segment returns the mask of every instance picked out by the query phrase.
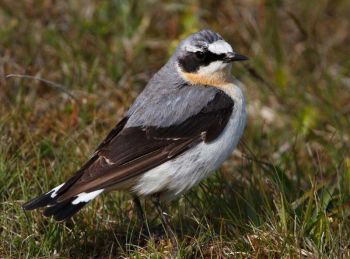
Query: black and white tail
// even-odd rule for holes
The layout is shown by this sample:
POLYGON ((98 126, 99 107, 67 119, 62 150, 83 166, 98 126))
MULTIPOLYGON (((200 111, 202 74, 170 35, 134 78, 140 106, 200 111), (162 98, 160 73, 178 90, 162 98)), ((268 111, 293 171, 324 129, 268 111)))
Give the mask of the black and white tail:
MULTIPOLYGON (((59 201, 61 194, 59 191, 66 188, 65 184, 61 184, 48 192, 34 199, 29 201, 22 205, 23 209, 27 210, 31 210, 36 209, 42 207, 48 207, 44 210, 43 214, 48 217, 52 216, 56 221, 62 221, 72 216, 79 211, 82 207, 102 193, 103 189, 98 190, 86 193, 87 192, 83 192, 75 196, 65 200, 59 201)), ((65 191, 62 192, 65 193, 65 191)))

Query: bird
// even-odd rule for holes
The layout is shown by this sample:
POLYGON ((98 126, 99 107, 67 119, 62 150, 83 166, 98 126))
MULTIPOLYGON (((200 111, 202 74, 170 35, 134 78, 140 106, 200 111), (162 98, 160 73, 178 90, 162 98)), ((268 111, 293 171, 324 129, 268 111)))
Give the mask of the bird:
POLYGON ((143 213, 139 198, 146 197, 151 198, 164 223, 169 225, 160 203, 170 201, 183 194, 213 173, 230 155, 238 144, 246 124, 246 116, 245 99, 238 80, 231 75, 232 62, 248 60, 246 56, 237 53, 221 35, 208 29, 204 29, 189 35, 179 43, 167 63, 156 72, 122 118, 98 146, 88 160, 65 182, 22 205, 24 210, 33 210, 44 206, 43 215, 61 221, 68 219, 88 203, 103 193, 116 190, 130 192, 142 219, 143 213))

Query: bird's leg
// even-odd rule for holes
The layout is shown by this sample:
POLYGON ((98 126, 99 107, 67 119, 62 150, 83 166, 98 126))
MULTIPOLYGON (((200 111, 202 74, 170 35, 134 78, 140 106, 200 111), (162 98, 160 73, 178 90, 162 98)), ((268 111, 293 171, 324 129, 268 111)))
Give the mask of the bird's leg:
POLYGON ((168 217, 169 217, 169 215, 163 211, 163 210, 160 203, 159 196, 157 196, 153 199, 153 203, 159 214, 163 225, 165 228, 167 236, 170 238, 172 243, 175 248, 177 248, 178 242, 177 243, 177 238, 175 233, 171 227, 168 217))
MULTIPOLYGON (((136 211, 137 216, 140 227, 140 235, 150 237, 151 236, 149 228, 145 217, 144 214, 140 200, 137 196, 133 196, 133 199, 134 211, 136 211), (146 229, 143 228, 146 227, 146 229)), ((140 237, 142 236, 138 236, 140 237)))
POLYGON ((137 196, 134 196, 133 198, 134 210, 136 210, 136 212, 139 222, 141 222, 141 224, 143 224, 145 219, 144 214, 140 200, 137 196))

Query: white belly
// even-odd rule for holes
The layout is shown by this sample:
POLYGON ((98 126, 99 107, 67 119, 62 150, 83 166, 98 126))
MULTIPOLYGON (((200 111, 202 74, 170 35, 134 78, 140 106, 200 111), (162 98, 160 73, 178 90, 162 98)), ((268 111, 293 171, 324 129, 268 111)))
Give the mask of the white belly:
POLYGON ((236 146, 242 134, 245 124, 246 113, 244 100, 241 92, 239 89, 239 98, 234 98, 235 103, 232 114, 222 134, 214 141, 210 143, 201 143, 174 159, 144 173, 133 188, 136 193, 141 196, 151 195, 157 193, 162 193, 161 199, 171 199, 187 191, 192 187, 208 176, 221 165, 232 152, 236 146))

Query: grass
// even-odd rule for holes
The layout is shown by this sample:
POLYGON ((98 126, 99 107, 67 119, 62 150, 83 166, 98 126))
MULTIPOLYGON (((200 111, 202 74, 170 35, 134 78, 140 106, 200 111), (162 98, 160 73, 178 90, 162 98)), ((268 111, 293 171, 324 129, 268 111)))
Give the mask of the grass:
POLYGON ((164 64, 180 38, 200 28, 210 28, 221 33, 239 52, 250 57, 249 63, 234 65, 233 74, 243 82, 248 106, 248 122, 243 138, 237 150, 218 172, 185 195, 168 206, 179 240, 178 257, 293 258, 303 257, 320 258, 350 258, 350 207, 350 83, 349 1, 277 1, 182 1, 176 4, 169 1, 38 1, 15 1, 5 0, 0 3, 0 219, 0 257, 8 258, 87 257, 145 257, 156 258, 169 256, 174 252, 170 242, 158 227, 159 221, 149 201, 144 202, 150 228, 156 230, 151 239, 140 238, 140 231, 128 194, 115 192, 98 199, 68 222, 59 224, 42 216, 39 211, 24 213, 20 207, 23 202, 59 184, 77 169, 122 115, 153 74, 164 64), (5 79, 6 74, 24 74, 41 77, 64 85, 76 98, 71 98, 61 91, 34 80, 13 78, 5 79))

